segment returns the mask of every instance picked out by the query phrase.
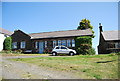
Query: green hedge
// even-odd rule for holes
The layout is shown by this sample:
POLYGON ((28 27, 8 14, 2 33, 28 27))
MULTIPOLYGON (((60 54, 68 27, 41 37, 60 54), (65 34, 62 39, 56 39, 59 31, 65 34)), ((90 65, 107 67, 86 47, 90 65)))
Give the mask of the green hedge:
POLYGON ((4 42, 4 50, 11 50, 12 48, 12 38, 11 37, 7 37, 4 42))
POLYGON ((75 45, 76 47, 75 48, 77 52, 77 53, 82 54, 84 55, 89 54, 91 55, 92 53, 92 55, 95 54, 95 51, 92 47, 92 37, 88 36, 82 36, 80 37, 76 37, 75 40, 75 45))

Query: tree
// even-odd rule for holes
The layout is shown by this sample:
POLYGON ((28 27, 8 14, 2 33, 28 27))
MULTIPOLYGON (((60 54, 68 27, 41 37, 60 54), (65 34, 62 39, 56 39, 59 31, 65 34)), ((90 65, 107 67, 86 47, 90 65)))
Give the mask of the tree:
POLYGON ((90 54, 95 54, 95 51, 92 47, 92 38, 96 37, 94 36, 94 32, 93 29, 92 31, 93 27, 90 23, 90 21, 86 19, 82 19, 79 24, 78 28, 76 29, 80 30, 84 30, 90 28, 93 34, 93 36, 86 36, 76 37, 75 39, 75 43, 76 47, 75 48, 77 52, 77 53, 85 55, 87 54, 92 55, 90 54))
POLYGON ((4 42, 4 50, 11 50, 12 48, 12 38, 11 37, 7 37, 4 42))
MULTIPOLYGON (((94 34, 94 33, 93 29, 92 31, 93 27, 90 22, 90 20, 89 20, 85 18, 86 19, 83 19, 81 20, 77 29, 80 30, 78 29, 82 30, 90 28, 91 29, 93 34, 94 34)), ((94 38, 96 36, 93 35, 92 37, 94 38)))
POLYGON ((93 29, 93 27, 90 23, 90 21, 85 18, 86 19, 83 19, 81 20, 77 29, 82 29, 80 30, 91 28, 89 29, 93 29))

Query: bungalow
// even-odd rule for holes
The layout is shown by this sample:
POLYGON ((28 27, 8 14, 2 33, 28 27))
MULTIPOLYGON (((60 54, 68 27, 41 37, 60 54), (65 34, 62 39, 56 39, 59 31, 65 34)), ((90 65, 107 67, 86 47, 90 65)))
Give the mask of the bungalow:
POLYGON ((75 47, 75 42, 74 38, 76 37, 83 36, 91 36, 93 35, 91 29, 88 29, 84 30, 73 30, 61 31, 47 32, 39 33, 35 33, 27 34, 20 30, 13 31, 15 32, 11 35, 12 37, 12 47, 13 45, 12 49, 15 50, 16 50, 20 49, 24 51, 31 50, 33 51, 31 52, 38 53, 49 52, 57 45, 63 45, 74 49, 75 47))
POLYGON ((3 49, 3 43, 6 37, 8 37, 13 33, 0 27, 0 51, 4 50, 3 49))
POLYGON ((119 34, 120 30, 112 31, 103 31, 102 28, 101 23, 99 27, 100 31, 100 36, 98 48, 98 54, 106 54, 114 52, 120 52, 120 35, 119 34))

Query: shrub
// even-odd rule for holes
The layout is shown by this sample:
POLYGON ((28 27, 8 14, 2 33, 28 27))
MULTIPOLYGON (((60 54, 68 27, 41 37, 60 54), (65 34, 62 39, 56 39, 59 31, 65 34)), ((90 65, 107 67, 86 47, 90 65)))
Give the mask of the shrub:
POLYGON ((120 55, 120 52, 118 52, 117 55, 120 55))
POLYGON ((12 38, 11 37, 7 37, 4 42, 4 50, 11 50, 12 48, 12 38))
POLYGON ((10 50, 2 50, 0 53, 3 54, 1 53, 11 54, 13 52, 10 50))
MULTIPOLYGON (((15 53, 18 53, 19 54, 23 52, 21 49, 16 50, 15 53)), ((13 52, 14 52, 14 51, 13 52)))
POLYGON ((12 54, 18 54, 22 53, 22 50, 13 50, 15 51, 7 50, 2 50, 0 53, 3 54, 1 53, 12 54))
POLYGON ((95 55, 96 53, 95 49, 94 48, 90 48, 88 51, 88 54, 91 55, 95 55))
POLYGON ((48 48, 45 48, 44 52, 42 53, 47 54, 51 53, 52 50, 48 48))

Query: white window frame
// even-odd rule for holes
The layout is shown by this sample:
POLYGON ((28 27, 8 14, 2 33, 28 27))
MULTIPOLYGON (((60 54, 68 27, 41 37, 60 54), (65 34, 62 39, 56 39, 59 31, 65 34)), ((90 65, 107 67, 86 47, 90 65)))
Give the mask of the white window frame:
POLYGON ((57 44, 57 41, 55 39, 53 42, 53 46, 54 48, 57 44))
POLYGON ((69 38, 67 41, 67 47, 71 47, 71 40, 69 38))
POLYGON ((72 47, 75 47, 75 41, 76 40, 72 39, 72 47))
POLYGON ((58 46, 61 45, 61 40, 58 40, 58 46))
POLYGON ((45 49, 47 46, 47 41, 45 41, 45 49))
POLYGON ((62 40, 62 45, 65 46, 66 46, 66 40, 62 40))
POLYGON ((36 41, 35 44, 35 48, 38 49, 38 41, 36 41))
POLYGON ((15 49, 17 48, 17 42, 13 42, 12 44, 12 48, 15 49))
POLYGON ((26 43, 27 42, 23 41, 21 42, 20 43, 20 48, 25 48, 26 47, 26 43))

